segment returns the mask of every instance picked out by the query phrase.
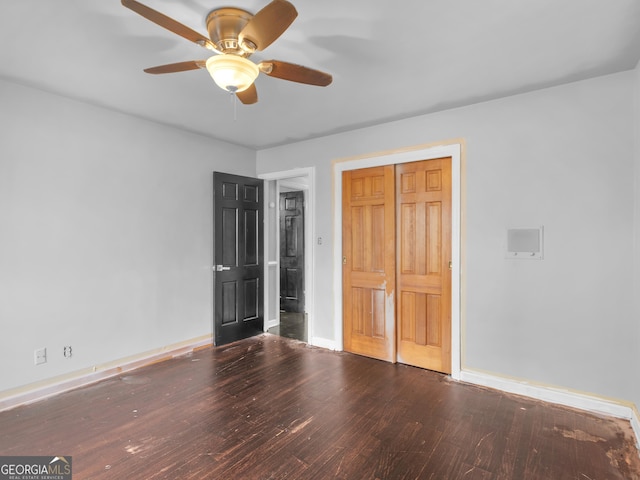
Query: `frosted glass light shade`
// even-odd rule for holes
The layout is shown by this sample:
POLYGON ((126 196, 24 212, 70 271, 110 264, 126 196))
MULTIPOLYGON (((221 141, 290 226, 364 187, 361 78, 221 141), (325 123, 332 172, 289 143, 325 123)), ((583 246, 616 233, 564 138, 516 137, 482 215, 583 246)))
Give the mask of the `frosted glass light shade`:
POLYGON ((219 87, 232 93, 241 92, 250 87, 258 76, 259 72, 258 66, 246 58, 231 54, 223 54, 210 57, 206 62, 206 67, 214 81, 219 87))

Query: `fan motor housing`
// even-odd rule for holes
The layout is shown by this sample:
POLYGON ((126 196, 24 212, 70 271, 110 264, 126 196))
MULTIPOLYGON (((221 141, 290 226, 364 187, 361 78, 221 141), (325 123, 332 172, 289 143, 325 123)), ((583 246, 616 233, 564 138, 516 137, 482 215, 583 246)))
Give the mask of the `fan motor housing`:
POLYGON ((241 45, 238 39, 240 33, 247 24, 254 16, 245 10, 231 7, 226 7, 213 10, 207 15, 206 22, 207 29, 211 40, 219 51, 226 54, 228 53, 246 57, 252 54, 255 49, 255 45, 250 42, 241 45))

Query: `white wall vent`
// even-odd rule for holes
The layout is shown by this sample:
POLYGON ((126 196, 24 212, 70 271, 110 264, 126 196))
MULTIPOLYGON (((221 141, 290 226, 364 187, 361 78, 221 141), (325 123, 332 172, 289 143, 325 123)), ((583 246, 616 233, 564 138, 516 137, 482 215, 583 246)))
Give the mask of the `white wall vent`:
POLYGON ((543 227, 537 228, 516 228, 507 230, 507 258, 512 259, 535 259, 539 260, 543 258, 543 227))

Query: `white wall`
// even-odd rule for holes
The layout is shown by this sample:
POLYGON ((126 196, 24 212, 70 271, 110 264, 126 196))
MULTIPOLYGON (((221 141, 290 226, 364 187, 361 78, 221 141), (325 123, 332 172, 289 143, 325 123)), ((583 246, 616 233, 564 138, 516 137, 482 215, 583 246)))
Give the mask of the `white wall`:
POLYGON ((317 202, 316 235, 324 237, 323 245, 316 247, 316 326, 313 335, 333 339, 333 276, 332 161, 341 158, 458 138, 466 140, 463 228, 467 231, 463 246, 463 367, 625 400, 638 400, 636 367, 638 358, 638 327, 633 315, 632 262, 633 206, 633 71, 568 85, 294 144, 258 152, 258 174, 315 165, 317 202), (534 227, 545 226, 545 259, 541 261, 517 261, 504 259, 507 227, 534 227))
POLYGON ((0 80, 0 365, 0 392, 20 386, 212 333, 212 172, 216 170, 255 176, 255 155, 252 151, 0 80), (47 346, 49 361, 44 365, 34 366, 33 351, 47 346), (64 344, 73 346, 73 358, 65 359, 62 354, 64 344))

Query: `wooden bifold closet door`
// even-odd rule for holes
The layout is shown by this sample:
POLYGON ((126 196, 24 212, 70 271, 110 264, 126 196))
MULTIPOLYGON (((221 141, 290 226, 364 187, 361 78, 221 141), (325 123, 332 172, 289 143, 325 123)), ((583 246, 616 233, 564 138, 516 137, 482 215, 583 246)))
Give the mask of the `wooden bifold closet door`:
POLYGON ((436 159, 343 172, 343 324, 344 346, 346 351, 394 362, 399 362, 446 373, 451 371, 451 158, 436 159))
POLYGON ((395 286, 395 252, 387 247, 395 241, 394 166, 385 166, 352 171, 345 171, 343 175, 343 270, 344 348, 348 351, 388 361, 395 361, 395 332, 394 315, 395 305, 393 301, 395 286))

